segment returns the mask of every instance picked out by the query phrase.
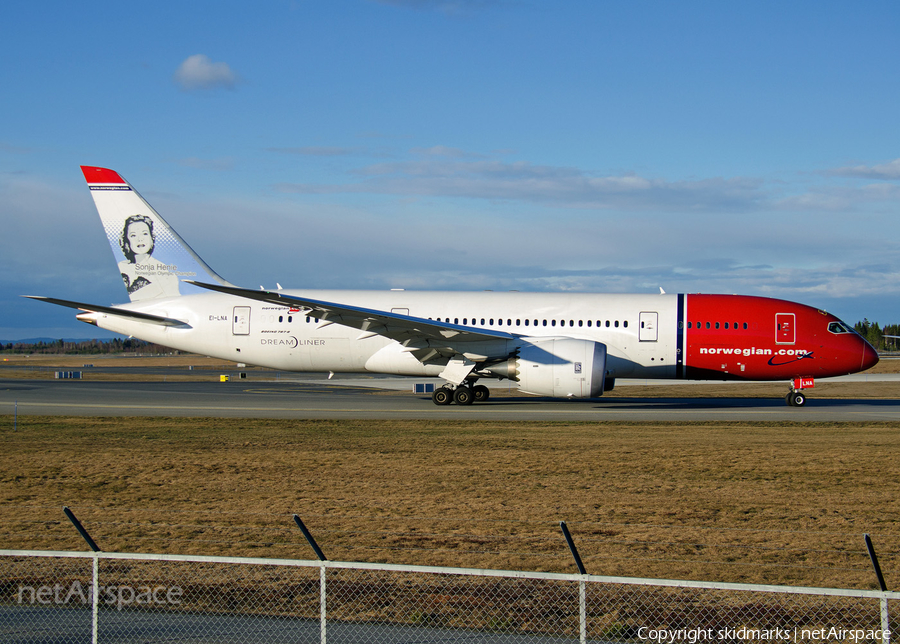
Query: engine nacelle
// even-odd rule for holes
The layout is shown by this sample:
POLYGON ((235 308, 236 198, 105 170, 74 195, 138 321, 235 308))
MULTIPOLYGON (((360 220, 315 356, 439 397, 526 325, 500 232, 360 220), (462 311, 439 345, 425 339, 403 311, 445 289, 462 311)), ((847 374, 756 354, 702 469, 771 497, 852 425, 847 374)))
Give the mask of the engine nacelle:
POLYGON ((607 349, 605 344, 584 340, 551 337, 547 338, 524 338, 516 357, 502 363, 493 365, 487 368, 492 373, 518 382, 519 389, 528 393, 558 397, 590 398, 601 396, 605 389, 605 382, 607 349))

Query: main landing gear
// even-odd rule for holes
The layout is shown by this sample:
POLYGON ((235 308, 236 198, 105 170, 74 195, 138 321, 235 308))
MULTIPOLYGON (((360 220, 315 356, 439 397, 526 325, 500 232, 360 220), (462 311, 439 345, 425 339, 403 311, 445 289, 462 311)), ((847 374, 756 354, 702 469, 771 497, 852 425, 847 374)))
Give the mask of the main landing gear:
POLYGON ((487 401, 490 396, 490 391, 485 385, 479 385, 461 384, 454 389, 449 386, 445 386, 435 389, 432 395, 433 402, 437 405, 447 405, 454 403, 461 405, 470 405, 476 402, 482 402, 487 401))
POLYGON ((806 404, 806 395, 801 390, 811 388, 815 386, 813 378, 795 378, 791 383, 791 389, 785 397, 786 404, 790 406, 801 407, 806 404))

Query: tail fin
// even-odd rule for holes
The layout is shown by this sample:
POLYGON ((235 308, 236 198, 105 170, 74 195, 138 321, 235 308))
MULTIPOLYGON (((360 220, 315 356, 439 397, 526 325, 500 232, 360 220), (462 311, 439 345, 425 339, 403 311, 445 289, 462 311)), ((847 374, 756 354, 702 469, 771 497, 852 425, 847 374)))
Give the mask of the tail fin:
POLYGON ((139 194, 115 171, 99 167, 81 166, 82 170, 89 187, 131 301, 148 300, 206 291, 193 285, 184 283, 182 279, 198 279, 204 276, 222 285, 230 284, 216 274, 139 194))

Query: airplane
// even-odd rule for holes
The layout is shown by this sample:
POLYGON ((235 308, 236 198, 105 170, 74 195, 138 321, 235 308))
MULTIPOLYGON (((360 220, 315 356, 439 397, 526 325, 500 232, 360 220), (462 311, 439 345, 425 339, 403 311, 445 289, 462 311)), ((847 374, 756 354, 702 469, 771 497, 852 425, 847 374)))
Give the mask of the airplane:
POLYGON ((866 371, 879 361, 875 349, 849 325, 823 310, 785 300, 754 296, 715 294, 636 294, 332 290, 245 289, 231 284, 212 270, 120 174, 110 169, 81 166, 131 302, 109 307, 39 296, 25 296, 82 311, 75 318, 104 329, 189 352, 276 369, 302 372, 371 373, 440 378, 446 382, 431 395, 436 405, 467 405, 488 400, 491 391, 478 380, 509 379, 523 392, 547 397, 594 398, 612 390, 618 378, 767 381, 788 382, 787 404, 800 407, 806 403, 805 389, 815 386, 815 379, 866 371))

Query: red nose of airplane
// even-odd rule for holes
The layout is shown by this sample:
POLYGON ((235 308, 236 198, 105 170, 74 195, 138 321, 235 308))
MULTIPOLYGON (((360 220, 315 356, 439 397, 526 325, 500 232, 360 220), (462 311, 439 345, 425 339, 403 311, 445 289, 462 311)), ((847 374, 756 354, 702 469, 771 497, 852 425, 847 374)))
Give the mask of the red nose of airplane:
POLYGON ((860 370, 863 371, 868 369, 875 365, 879 360, 876 350, 867 341, 863 340, 862 360, 860 370))

